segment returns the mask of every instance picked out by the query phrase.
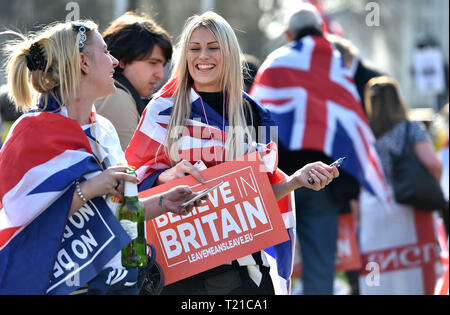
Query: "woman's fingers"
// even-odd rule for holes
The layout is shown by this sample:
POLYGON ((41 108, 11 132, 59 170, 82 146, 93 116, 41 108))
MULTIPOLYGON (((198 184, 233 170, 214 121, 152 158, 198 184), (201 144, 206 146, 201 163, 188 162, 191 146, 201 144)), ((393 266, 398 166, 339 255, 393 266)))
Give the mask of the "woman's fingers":
POLYGON ((339 177, 339 171, 337 167, 336 166, 332 166, 334 167, 331 167, 331 171, 333 175, 333 178, 335 178, 339 177))
POLYGON ((129 168, 128 166, 123 166, 119 165, 117 166, 112 166, 107 168, 107 170, 109 170, 117 172, 121 172, 125 173, 129 168))
POLYGON ((313 171, 320 180, 320 184, 323 185, 325 185, 328 181, 328 176, 322 171, 324 170, 319 170, 319 171, 315 169, 314 170, 313 168, 312 173, 313 171))
POLYGON ((132 182, 137 184, 138 182, 138 180, 136 176, 132 175, 122 172, 117 171, 113 173, 112 176, 115 180, 114 187, 118 186, 117 185, 117 182, 124 181, 132 182))
POLYGON ((194 204, 192 202, 191 204, 187 206, 183 209, 182 209, 181 213, 182 215, 186 215, 190 213, 194 208, 194 204))
POLYGON ((189 186, 177 186, 165 194, 164 197, 168 200, 167 204, 166 202, 167 208, 164 210, 172 212, 176 214, 184 216, 189 214, 194 208, 202 205, 204 201, 208 198, 208 194, 190 203, 183 207, 183 204, 195 197, 200 193, 196 192, 193 192, 189 186))
POLYGON ((312 184, 310 183, 312 189, 316 190, 320 190, 322 186, 320 177, 317 174, 317 173, 313 171, 315 170, 311 170, 309 173, 309 178, 313 179, 312 180, 312 184))
POLYGON ((202 176, 201 175, 198 169, 189 162, 185 160, 184 160, 177 164, 179 177, 182 177, 188 174, 192 175, 195 178, 200 182, 204 184, 205 183, 206 183, 202 176))
POLYGON ((122 202, 124 200, 124 196, 123 192, 121 192, 116 190, 110 193, 111 195, 116 197, 117 198, 122 202))
POLYGON ((105 188, 108 192, 105 192, 115 196, 121 200, 123 199, 124 189, 124 182, 130 182, 136 184, 139 182, 136 176, 132 175, 126 173, 128 167, 120 166, 114 166, 116 167, 111 167, 104 171, 102 175, 106 176, 105 183, 105 188))
POLYGON ((137 184, 138 180, 136 176, 130 175, 126 173, 128 167, 124 166, 113 166, 115 167, 110 167, 98 175, 88 180, 83 185, 84 189, 86 192, 85 196, 89 196, 88 200, 89 199, 109 194, 113 195, 122 200, 124 191, 124 182, 128 181, 137 184))
POLYGON ((323 189, 326 185, 330 184, 333 179, 339 176, 339 172, 336 166, 331 167, 321 162, 318 162, 307 165, 304 169, 307 171, 308 177, 307 181, 311 189, 318 190, 323 189))
POLYGON ((320 183, 320 188, 324 188, 327 185, 333 180, 334 176, 333 174, 328 171, 328 170, 321 166, 319 166, 316 168, 311 170, 311 172, 315 174, 318 179, 319 177, 320 183))
POLYGON ((206 196, 203 197, 195 201, 194 206, 197 207, 201 206, 208 197, 206 196))
POLYGON ((203 184, 206 183, 204 179, 201 175, 199 170, 193 165, 189 161, 183 160, 177 164, 173 167, 163 172, 158 176, 157 181, 157 185, 163 184, 175 179, 183 177, 187 175, 191 175, 203 184))

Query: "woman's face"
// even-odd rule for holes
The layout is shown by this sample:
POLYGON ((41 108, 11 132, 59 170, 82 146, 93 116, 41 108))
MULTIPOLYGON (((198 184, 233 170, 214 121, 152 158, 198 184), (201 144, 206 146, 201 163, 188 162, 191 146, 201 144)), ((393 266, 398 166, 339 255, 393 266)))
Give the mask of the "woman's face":
POLYGON ((88 57, 89 63, 89 74, 91 84, 99 98, 101 98, 114 93, 115 89, 113 75, 115 70, 114 69, 118 64, 118 60, 111 55, 107 49, 106 44, 100 34, 96 31, 91 34, 90 40, 90 44, 85 46, 84 51, 88 57))
POLYGON ((206 92, 216 92, 221 91, 220 74, 222 73, 223 63, 223 57, 219 43, 212 32, 205 27, 198 27, 192 34, 188 43, 187 62, 189 72, 194 81, 194 86, 197 91, 206 92))

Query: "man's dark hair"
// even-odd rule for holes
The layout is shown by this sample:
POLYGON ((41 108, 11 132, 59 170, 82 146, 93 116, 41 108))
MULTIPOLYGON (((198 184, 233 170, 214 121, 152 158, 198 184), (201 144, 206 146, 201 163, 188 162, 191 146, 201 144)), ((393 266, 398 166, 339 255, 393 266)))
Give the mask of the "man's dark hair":
MULTIPOLYGON (((155 45, 159 46, 162 50, 166 61, 170 60, 172 56, 173 48, 170 35, 159 25, 149 17, 142 13, 128 12, 111 22, 107 29, 103 33, 103 37, 112 55, 123 63, 128 64, 136 60, 142 60, 150 56, 155 45)), ((119 66, 117 69, 120 74, 121 70, 119 66)))

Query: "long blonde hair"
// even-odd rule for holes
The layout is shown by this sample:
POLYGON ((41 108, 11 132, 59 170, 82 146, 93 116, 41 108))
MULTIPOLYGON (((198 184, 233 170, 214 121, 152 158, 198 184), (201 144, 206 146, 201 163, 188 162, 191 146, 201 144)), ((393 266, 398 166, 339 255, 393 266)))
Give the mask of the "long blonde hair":
MULTIPOLYGON (((79 49, 80 33, 74 30, 72 21, 64 23, 57 23, 51 24, 35 34, 30 34, 26 36, 16 32, 10 31, 4 32, 1 34, 12 34, 21 38, 10 41, 6 44, 4 49, 6 53, 7 59, 6 67, 8 76, 9 94, 15 104, 17 109, 23 112, 27 112, 33 108, 33 89, 38 92, 46 96, 45 103, 49 94, 56 94, 60 96, 63 103, 69 98, 75 96, 81 78, 80 57, 79 49), (46 63, 45 68, 30 71, 27 66, 27 58, 30 54, 30 49, 34 43, 38 45, 45 59, 46 63)), ((89 27, 90 31, 86 32, 87 40, 86 38, 85 45, 89 44, 89 34, 98 28, 94 22, 87 20, 79 22, 89 27)))
POLYGON ((243 98, 243 56, 236 35, 227 21, 216 13, 209 11, 199 15, 194 15, 187 20, 176 48, 175 65, 169 83, 176 79, 177 85, 173 97, 174 103, 168 127, 165 141, 167 145, 166 152, 173 166, 180 160, 179 149, 179 140, 191 111, 191 104, 190 91, 194 82, 189 72, 186 58, 188 50, 188 43, 193 32, 200 27, 205 27, 213 33, 219 43, 223 61, 222 73, 220 73, 222 91, 227 98, 229 127, 225 144, 226 152, 226 160, 231 160, 244 154, 244 141, 248 142, 248 151, 254 150, 252 147, 253 141, 251 133, 247 127, 246 114, 251 115, 250 105, 243 98))

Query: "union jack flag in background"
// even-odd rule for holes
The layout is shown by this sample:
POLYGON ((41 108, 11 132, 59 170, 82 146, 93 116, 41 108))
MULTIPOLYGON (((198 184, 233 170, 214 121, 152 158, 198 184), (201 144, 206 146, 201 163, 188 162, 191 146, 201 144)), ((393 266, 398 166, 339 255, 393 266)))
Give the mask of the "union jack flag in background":
POLYGON ((308 36, 294 42, 290 43, 276 50, 270 54, 262 65, 257 74, 250 94, 266 108, 270 111, 279 131, 279 141, 287 148, 291 150, 314 150, 322 152, 334 159, 342 157, 348 157, 342 168, 350 174, 363 186, 369 191, 383 200, 388 201, 386 186, 382 169, 374 145, 375 139, 363 111, 357 91, 350 73, 345 67, 339 53, 334 49, 332 44, 322 37, 308 36))
MULTIPOLYGON (((166 84, 160 96, 151 101, 144 112, 139 125, 126 151, 126 158, 129 164, 135 166, 137 175, 141 182, 138 190, 142 191, 152 187, 161 172, 172 167, 165 150, 165 137, 173 105, 173 95, 177 82, 175 80, 166 84)), ((199 160, 203 161, 208 168, 224 161, 225 152, 223 140, 226 139, 226 133, 223 129, 223 123, 227 128, 228 122, 210 106, 200 98, 199 94, 192 88, 191 93, 191 101, 192 107, 191 118, 186 123, 186 131, 180 139, 179 150, 181 158, 189 161, 193 164, 199 160)), ((271 273, 275 288, 277 294, 287 294, 290 289, 290 278, 293 268, 293 257, 295 245, 295 206, 292 195, 289 195, 278 202, 279 209, 290 237, 289 241, 270 248, 265 251, 267 259, 271 266, 271 273)), ((270 182, 275 183, 284 179, 286 175, 277 169, 277 152, 275 143, 269 143, 270 136, 267 131, 264 145, 259 147, 267 170, 270 182)), ((258 110, 263 126, 269 128, 273 123, 269 113, 251 99, 245 92, 242 96, 253 104, 258 110)), ((253 260, 252 256, 247 256, 237 260, 240 265, 249 265, 249 261, 253 260)), ((250 276, 258 284, 258 276, 254 277, 252 271, 259 273, 259 269, 248 267, 250 276)))
MULTIPOLYGON (((37 112, 24 114, 12 127, 0 155, 0 294, 68 294, 90 280, 102 270, 104 265, 129 242, 129 238, 102 198, 93 199, 86 208, 70 218, 68 216, 75 188, 74 181, 83 176, 96 176, 101 170, 94 157, 92 147, 96 147, 91 127, 81 128, 77 121, 64 117, 64 113, 37 112)), ((102 140, 106 146, 112 130, 106 130, 96 121, 98 141, 102 140)), ((101 144, 100 149, 105 162, 112 152, 107 152, 101 144)), ((94 112, 92 117, 97 118, 94 112)))

